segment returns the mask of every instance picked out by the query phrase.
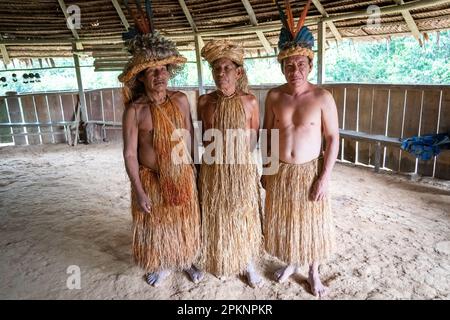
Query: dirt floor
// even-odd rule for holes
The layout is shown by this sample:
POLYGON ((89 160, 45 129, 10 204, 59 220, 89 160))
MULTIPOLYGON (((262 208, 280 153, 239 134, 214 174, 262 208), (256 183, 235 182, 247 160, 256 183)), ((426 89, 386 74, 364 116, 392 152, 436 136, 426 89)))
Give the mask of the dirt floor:
MULTIPOLYGON (((143 272, 131 262, 131 224, 129 182, 125 172, 119 143, 73 147, 54 145, 0 148, 0 299, 315 299, 310 293, 305 281, 306 269, 283 284, 272 282, 272 272, 283 264, 266 255, 259 267, 266 279, 261 289, 251 289, 237 276, 222 281, 208 274, 200 284, 192 284, 184 273, 173 273, 160 288, 152 288, 143 281, 143 272), (68 289, 68 268, 73 265, 79 266, 81 273, 81 289, 68 289)), ((450 182, 428 180, 412 181, 407 177, 384 173, 376 174, 370 169, 337 164, 333 175, 331 189, 338 247, 334 259, 321 267, 322 277, 330 288, 329 299, 450 299, 450 182)))

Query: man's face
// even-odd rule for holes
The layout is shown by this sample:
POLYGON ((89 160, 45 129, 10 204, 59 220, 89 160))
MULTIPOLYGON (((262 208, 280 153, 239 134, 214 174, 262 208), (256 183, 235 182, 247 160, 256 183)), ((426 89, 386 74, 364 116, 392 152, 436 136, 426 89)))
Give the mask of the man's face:
POLYGON ((144 84, 147 90, 157 90, 166 89, 168 85, 169 75, 168 71, 167 66, 159 66, 151 68, 147 68, 143 74, 140 79, 144 84))
POLYGON ((303 84, 307 81, 307 77, 310 72, 312 67, 309 61, 309 58, 304 56, 292 56, 285 59, 283 65, 283 72, 288 83, 294 86, 297 86, 303 84))
POLYGON ((217 87, 221 89, 235 88, 237 80, 242 76, 242 71, 241 67, 237 67, 234 62, 227 58, 221 58, 213 62, 212 67, 212 72, 213 78, 217 87))

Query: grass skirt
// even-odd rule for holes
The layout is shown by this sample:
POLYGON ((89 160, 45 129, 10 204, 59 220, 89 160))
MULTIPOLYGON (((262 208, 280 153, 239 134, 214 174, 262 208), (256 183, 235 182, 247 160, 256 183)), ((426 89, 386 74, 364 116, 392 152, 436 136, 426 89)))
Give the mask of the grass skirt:
POLYGON ((322 169, 323 160, 317 159, 301 165, 281 163, 277 174, 270 176, 265 176, 266 191, 264 229, 265 249, 270 254, 289 264, 305 265, 314 261, 322 262, 330 258, 334 245, 334 230, 331 210, 328 197, 321 201, 315 202, 309 199, 310 192, 322 169))

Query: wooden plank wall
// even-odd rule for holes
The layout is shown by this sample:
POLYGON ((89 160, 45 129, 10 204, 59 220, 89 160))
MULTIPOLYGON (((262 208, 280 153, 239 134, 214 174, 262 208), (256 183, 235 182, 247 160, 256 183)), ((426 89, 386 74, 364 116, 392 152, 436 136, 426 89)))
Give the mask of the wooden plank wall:
MULTIPOLYGON (((323 87, 330 91, 335 99, 339 117, 339 125, 341 129, 353 130, 392 137, 405 138, 421 135, 450 132, 450 86, 380 85, 350 84, 328 84, 323 87)), ((432 176, 444 179, 450 179, 450 152, 442 152, 437 158, 427 161, 420 161, 408 153, 394 147, 386 147, 383 153, 383 167, 392 170, 407 173, 417 173, 423 176, 432 176)), ((342 149, 341 159, 373 166, 375 149, 372 144, 344 139, 342 149)))
MULTIPOLYGON (((335 99, 339 118, 339 128, 400 138, 405 138, 420 135, 450 132, 450 86, 381 85, 357 84, 327 84, 322 86, 329 91, 335 99)), ((412 173, 444 179, 450 179, 450 152, 443 152, 435 159, 428 161, 420 161, 408 153, 394 147, 386 147, 383 151, 382 167, 398 172, 412 173)), ((339 154, 338 159, 369 165, 374 165, 375 148, 372 144, 348 139, 343 139, 339 154)), ((265 87, 253 87, 252 91, 260 101, 261 119, 264 115, 264 100, 260 97, 265 97, 269 88, 265 87)))

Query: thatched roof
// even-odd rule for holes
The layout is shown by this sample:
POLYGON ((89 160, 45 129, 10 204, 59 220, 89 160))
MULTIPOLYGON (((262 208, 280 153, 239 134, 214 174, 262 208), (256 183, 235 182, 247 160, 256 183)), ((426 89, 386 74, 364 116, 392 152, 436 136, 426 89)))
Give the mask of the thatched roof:
MULTIPOLYGON (((78 50, 94 55, 98 68, 109 68, 120 67, 127 58, 121 38, 128 22, 132 27, 132 20, 122 0, 6 0, 0 2, 0 47, 3 56, 7 54, 9 58, 20 58, 72 56, 73 43, 78 42, 78 50), (61 3, 66 6, 78 5, 81 12, 81 29, 76 30, 76 34, 68 29, 61 3), (121 20, 118 10, 114 7, 114 2, 118 3, 127 21, 121 20)), ((225 37, 241 41, 250 52, 268 54, 261 41, 261 36, 267 40, 266 45, 275 48, 278 40, 278 32, 281 26, 276 8, 272 0, 153 0, 154 17, 156 28, 175 41, 181 50, 191 50, 195 49, 194 36, 199 34, 203 41, 225 37), (185 4, 192 18, 190 23, 181 4, 185 4), (254 14, 253 19, 249 13, 249 4, 254 14), (256 31, 263 32, 258 35, 256 31)), ((450 1, 434 0, 377 0, 365 1, 343 0, 316 0, 310 8, 307 23, 314 33, 317 31, 317 22, 322 18, 335 20, 328 24, 326 38, 330 40, 342 37, 358 39, 381 37, 412 33, 411 21, 404 16, 409 14, 417 29, 415 34, 450 28, 450 1), (381 24, 376 27, 367 25, 367 16, 346 17, 350 13, 366 12, 369 5, 376 5, 393 13, 381 15, 381 24), (402 3, 407 8, 419 4, 421 8, 400 12, 394 12, 402 3)), ((306 1, 291 0, 294 14, 298 17, 306 1)), ((131 6, 134 7, 134 1, 129 0, 131 6)))

